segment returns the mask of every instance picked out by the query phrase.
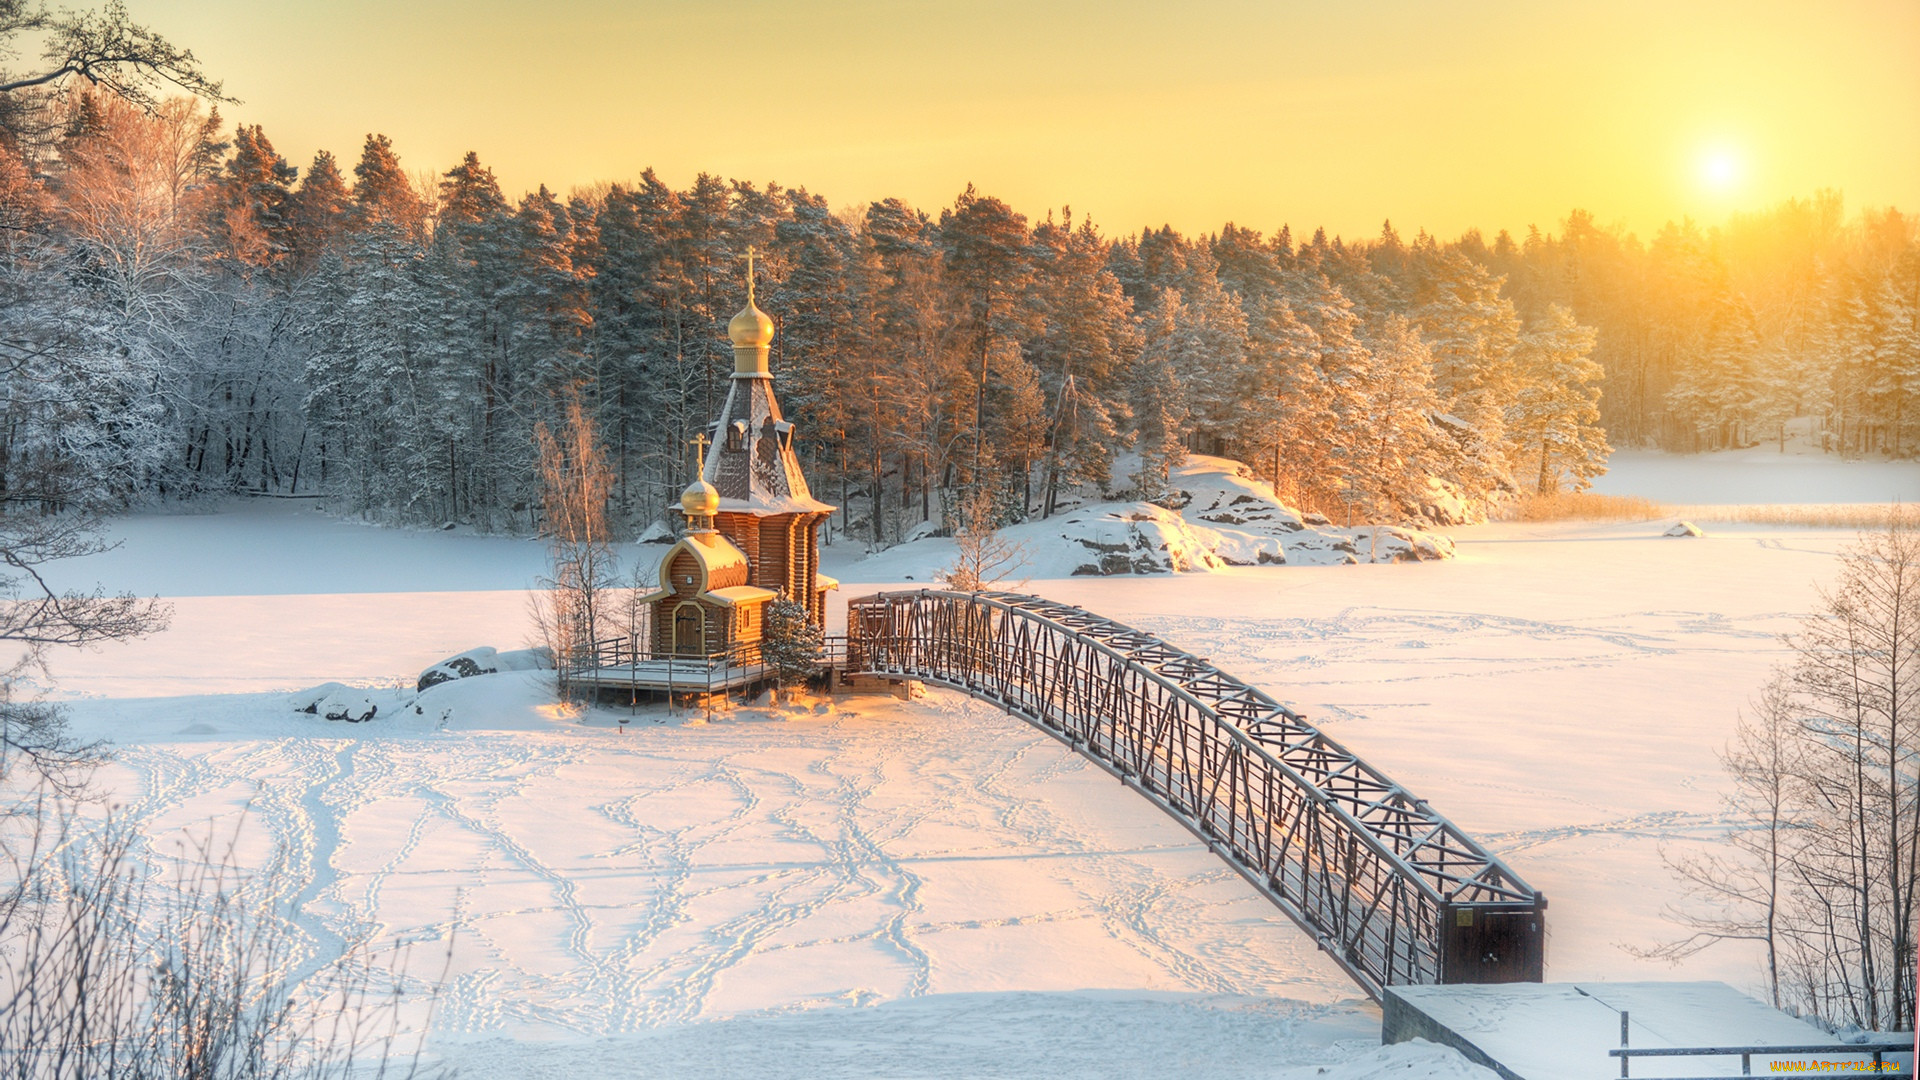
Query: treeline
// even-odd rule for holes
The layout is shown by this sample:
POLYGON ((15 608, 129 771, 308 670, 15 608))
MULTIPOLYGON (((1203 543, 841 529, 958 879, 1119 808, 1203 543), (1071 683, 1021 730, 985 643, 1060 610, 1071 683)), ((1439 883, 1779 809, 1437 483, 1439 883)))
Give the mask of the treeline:
POLYGON ((1599 331, 1593 357, 1606 371, 1601 421, 1616 443, 1688 451, 1725 448, 1785 438, 1794 419, 1831 453, 1912 458, 1920 449, 1920 220, 1895 210, 1870 211, 1848 222, 1839 193, 1828 191, 1706 229, 1690 221, 1665 226, 1648 244, 1575 211, 1555 237, 1534 232, 1517 244, 1504 234, 1490 247, 1471 233, 1454 246, 1507 279, 1505 292, 1527 318, 1563 304, 1599 331))
POLYGON ((614 471, 611 518, 631 530, 658 518, 689 474, 688 444, 716 415, 732 364, 724 323, 742 304, 746 249, 754 248, 760 303, 778 322, 773 363, 818 493, 847 508, 837 527, 883 544, 944 513, 958 492, 990 492, 1002 520, 1049 513, 1073 489, 1164 496, 1168 470, 1185 451, 1222 452, 1248 462, 1305 509, 1358 518, 1461 517, 1520 490, 1582 487, 1605 466, 1602 415, 1626 440, 1705 446, 1755 437, 1783 393, 1764 391, 1782 326, 1808 341, 1867 341, 1794 368, 1802 411, 1831 399, 1844 445, 1912 451, 1904 375, 1887 382, 1890 349, 1877 321, 1913 274, 1912 228, 1895 216, 1830 231, 1813 288, 1796 321, 1775 316, 1781 273, 1734 241, 1751 233, 1670 229, 1645 249, 1576 215, 1560 238, 1402 242, 1390 229, 1367 244, 1237 229, 1191 239, 1164 228, 1114 240, 1068 210, 1031 220, 971 188, 935 215, 893 199, 838 211, 816 193, 702 176, 678 192, 653 176, 560 197, 543 188, 512 203, 474 154, 442 174, 409 175, 385 137, 370 136, 351 169, 322 152, 302 173, 284 161, 258 126, 231 131, 184 100, 144 112, 115 98, 73 94, 44 137, 0 139, 0 350, 7 365, 0 480, 10 498, 132 500, 244 489, 327 493, 337 508, 393 521, 529 528, 540 511, 532 434, 576 387, 592 414, 614 471))

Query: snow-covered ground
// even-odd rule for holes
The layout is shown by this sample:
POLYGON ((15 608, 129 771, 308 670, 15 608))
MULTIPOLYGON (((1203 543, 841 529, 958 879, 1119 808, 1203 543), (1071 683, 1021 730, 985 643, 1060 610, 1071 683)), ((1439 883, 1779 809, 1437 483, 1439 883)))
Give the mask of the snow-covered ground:
MULTIPOLYGON (((250 805, 254 827, 286 845, 316 950, 364 928, 432 953, 455 932, 454 964, 429 1045, 469 1077, 619 1075, 1158 1075, 1203 1070, 1224 1076, 1490 1076, 1430 1047, 1378 1047, 1378 1015, 1303 936, 1172 822, 1046 737, 981 705, 939 691, 913 703, 851 697, 811 710, 741 709, 715 716, 600 710, 579 717, 545 704, 534 675, 509 673, 435 687, 411 712, 350 726, 290 711, 284 692, 328 680, 397 688, 435 660, 476 645, 521 646, 527 637, 525 586, 540 571, 540 548, 523 541, 374 529, 327 519, 300 502, 251 502, 208 515, 140 516, 115 524, 126 545, 69 573, 174 600, 174 629, 144 642, 60 658, 56 672, 81 732, 110 738, 119 754, 102 778, 156 836, 250 805)), ((1713 949, 1674 969, 1628 952, 1673 934, 1662 909, 1684 901, 1658 853, 1720 836, 1718 750, 1850 534, 1801 528, 1721 527, 1698 539, 1664 539, 1651 523, 1482 526, 1453 530, 1458 557, 1438 562, 1328 567, 1223 567, 1210 574, 1107 577, 1035 576, 1026 588, 1152 629, 1284 698, 1482 839, 1550 897, 1550 980, 1715 979, 1756 986, 1755 956, 1713 949)), ((1821 462, 1782 467, 1764 497, 1722 498, 1745 461, 1621 455, 1607 488, 1680 502, 1898 499, 1920 469, 1821 462)), ((827 560, 848 593, 929 583, 945 550, 934 542, 865 559, 842 548, 827 560)))

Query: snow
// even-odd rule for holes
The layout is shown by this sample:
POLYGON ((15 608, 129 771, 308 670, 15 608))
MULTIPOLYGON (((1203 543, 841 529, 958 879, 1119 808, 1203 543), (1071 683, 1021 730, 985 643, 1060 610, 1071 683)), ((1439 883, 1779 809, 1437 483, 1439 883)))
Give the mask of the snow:
POLYGON ((1616 451, 1609 460, 1607 473, 1595 479, 1591 490, 1599 494, 1635 495, 1677 505, 1798 504, 1920 502, 1920 466, 1910 461, 1844 461, 1790 441, 1784 454, 1775 444, 1697 455, 1670 454, 1654 451, 1616 451))
MULTIPOLYGON (((703 1075, 1159 1075, 1201 1069, 1227 1076, 1488 1076, 1447 1050, 1378 1044, 1378 1014, 1303 935, 1181 829, 1101 772, 1023 724, 956 695, 839 698, 824 707, 572 713, 548 703, 539 672, 501 672, 411 691, 422 668, 482 643, 505 650, 528 641, 525 586, 542 570, 540 545, 518 540, 372 529, 280 501, 114 523, 123 548, 66 569, 64 581, 167 595, 176 608, 173 630, 143 642, 56 657, 55 673, 81 733, 117 744, 100 782, 163 844, 172 830, 246 808, 252 828, 288 848, 316 952, 364 928, 434 955, 454 933, 454 962, 429 1047, 469 1077, 698 1072, 703 1075), (381 706, 374 720, 348 725, 297 712, 290 692, 332 680, 381 706)), ((1210 573, 1075 577, 1065 557, 1044 553, 1027 588, 1152 630, 1281 697, 1479 838, 1551 898, 1548 978, 1560 981, 1720 980, 1751 991, 1761 977, 1754 952, 1724 946, 1669 968, 1628 952, 1675 935, 1662 910, 1686 902, 1659 855, 1713 842, 1727 830, 1717 752, 1852 534, 1815 528, 1724 525, 1686 544, 1662 539, 1667 522, 1485 525, 1454 530, 1455 559, 1333 567, 1218 565, 1210 573)), ((867 558, 840 546, 824 561, 850 594, 929 584, 952 550, 932 539, 867 558)), ((1847 476, 1783 467, 1771 502, 1856 492, 1847 476)), ((1722 489, 1722 457, 1659 462, 1656 474, 1703 496, 1722 489)))
POLYGON ((467 1076, 473 1062, 486 1062, 491 1075, 560 1080, 603 1074, 609 1061, 644 1061, 660 1075, 749 1080, 778 1076, 1003 1078, 1021 1080, 1037 1076, 1102 1080, 1125 1076, 1170 1077, 1199 1073, 1228 1080, 1257 1077, 1266 1080, 1493 1080, 1496 1074, 1426 1042, 1381 1049, 1373 1026, 1352 1016, 1303 1016, 1259 1002, 1103 992, 1065 994, 1022 992, 886 1002, 866 1008, 735 1018, 692 1027, 667 1028, 654 1035, 548 1047, 496 1039, 450 1042, 450 1056, 467 1076))
MULTIPOLYGON (((1607 1051, 1621 1046, 1621 1013, 1627 1016, 1627 1045, 1638 1048, 1693 1048, 1723 1046, 1841 1046, 1841 1041, 1803 1021, 1790 1018, 1720 982, 1570 983, 1403 987, 1390 991, 1526 1080, 1588 1080, 1604 1074, 1593 1062, 1608 1061, 1607 1051)), ((1734 1075, 1740 1065, 1737 1056, 1634 1059, 1631 1072, 1639 1077, 1734 1075)), ((1752 1064, 1757 1074, 1765 1074, 1773 1061, 1810 1062, 1806 1055, 1757 1055, 1752 1064)))
MULTIPOLYGON (((1452 555, 1452 542, 1444 536, 1396 526, 1340 527, 1310 524, 1307 518, 1275 497, 1270 485, 1253 479, 1240 463, 1217 457, 1190 454, 1185 464, 1170 472, 1171 506, 1142 502, 1102 502, 1081 506, 1003 529, 1000 535, 1020 548, 1021 564, 1012 576, 1034 579, 1217 571, 1236 566, 1287 565, 1308 566, 1443 559, 1452 555)), ((954 561, 956 552, 952 539, 916 538, 877 555, 861 569, 873 577, 929 582, 954 561)))

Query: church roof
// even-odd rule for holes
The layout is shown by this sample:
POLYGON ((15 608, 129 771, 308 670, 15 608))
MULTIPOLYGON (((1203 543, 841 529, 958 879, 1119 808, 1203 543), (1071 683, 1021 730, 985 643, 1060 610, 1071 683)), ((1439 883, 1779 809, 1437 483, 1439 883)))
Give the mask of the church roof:
POLYGON ((677 546, 692 552, 697 558, 710 581, 724 571, 737 568, 744 571, 748 568, 748 559, 744 552, 726 537, 716 532, 690 532, 677 546))
POLYGON ((737 375, 733 378, 702 472, 702 479, 716 488, 720 496, 719 511, 769 515, 791 513, 830 512, 836 508, 812 497, 793 447, 794 426, 785 420, 772 390, 772 378, 764 375, 737 375))
MULTIPOLYGON (((668 578, 672 562, 680 552, 690 553, 701 567, 701 595, 710 597, 734 587, 731 582, 744 582, 748 576, 749 564, 746 554, 727 538, 716 531, 690 532, 666 550, 661 559, 659 584, 655 591, 639 598, 637 604, 652 604, 677 594, 668 578), (712 587, 716 579, 729 583, 717 589, 712 587)), ((735 602, 722 599, 723 604, 735 602)))

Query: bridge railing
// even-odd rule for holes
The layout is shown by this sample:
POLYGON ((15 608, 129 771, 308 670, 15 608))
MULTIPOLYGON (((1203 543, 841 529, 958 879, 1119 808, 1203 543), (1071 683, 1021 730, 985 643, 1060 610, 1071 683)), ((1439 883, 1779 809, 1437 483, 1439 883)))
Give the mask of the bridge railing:
POLYGON ((1309 933, 1374 997, 1388 984, 1540 980, 1543 974, 1545 898, 1445 818, 1269 696, 1160 639, 1077 608, 1019 594, 924 591, 880 594, 849 600, 847 671, 855 673, 900 674, 961 689, 1039 725, 1117 775, 1190 829, 1309 933))

